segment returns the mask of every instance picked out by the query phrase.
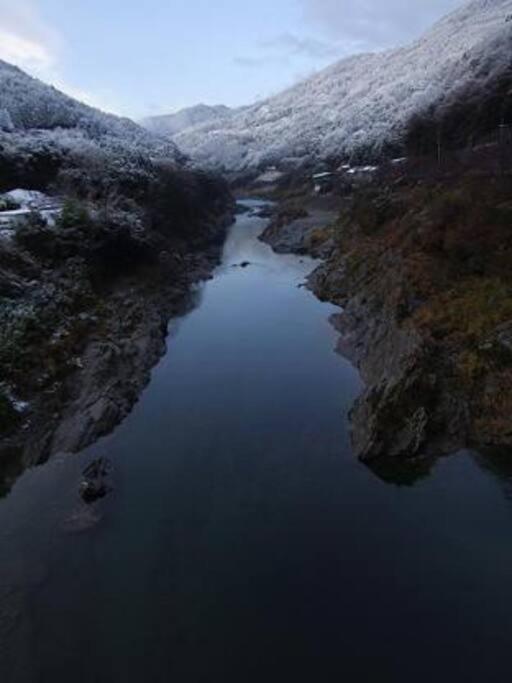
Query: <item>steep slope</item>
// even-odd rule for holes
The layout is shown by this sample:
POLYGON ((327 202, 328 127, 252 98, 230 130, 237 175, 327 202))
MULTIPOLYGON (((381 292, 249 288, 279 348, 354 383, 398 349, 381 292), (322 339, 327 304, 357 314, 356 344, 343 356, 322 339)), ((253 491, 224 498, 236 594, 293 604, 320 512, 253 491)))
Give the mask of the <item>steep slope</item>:
POLYGON ((162 161, 178 164, 185 159, 171 140, 151 133, 128 119, 105 113, 86 105, 31 77, 15 66, 0 61, 0 154, 3 162, 0 171, 0 189, 9 189, 9 177, 13 180, 15 186, 19 183, 42 187, 50 180, 56 168, 60 168, 64 160, 72 164, 81 157, 94 155, 103 163, 127 174, 144 172, 150 163, 162 161), (15 166, 21 176, 16 178, 15 166))
POLYGON ((231 109, 223 105, 211 106, 201 104, 181 110, 174 114, 150 117, 144 119, 141 123, 145 128, 154 133, 161 135, 172 136, 199 125, 227 119, 235 112, 231 109))
POLYGON ((409 46, 378 54, 365 54, 345 59, 285 92, 240 111, 226 121, 208 123, 176 135, 174 139, 183 151, 202 163, 234 170, 241 170, 271 164, 296 164, 305 158, 376 157, 387 151, 395 152, 401 149, 407 127, 412 117, 425 111, 442 101, 448 103, 470 84, 478 90, 485 90, 497 79, 510 72, 512 56, 512 0, 474 0, 438 23, 422 38, 409 46))

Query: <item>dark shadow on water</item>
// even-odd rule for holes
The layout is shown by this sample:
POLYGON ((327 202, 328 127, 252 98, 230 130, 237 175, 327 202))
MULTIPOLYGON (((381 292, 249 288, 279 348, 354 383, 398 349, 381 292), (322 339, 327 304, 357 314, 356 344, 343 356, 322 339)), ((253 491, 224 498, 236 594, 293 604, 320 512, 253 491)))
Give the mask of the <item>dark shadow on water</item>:
POLYGON ((508 501, 512 503, 512 448, 490 448, 478 451, 472 451, 471 454, 475 462, 484 470, 492 474, 499 482, 508 501))
POLYGON ((5 497, 9 494, 11 489, 18 477, 22 474, 25 469, 21 461, 22 452, 20 448, 14 447, 6 447, 0 451, 0 499, 5 497))
MULTIPOLYGON (((61 426, 61 422, 56 422, 52 427, 52 431, 42 437, 40 431, 32 435, 28 429, 26 439, 13 445, 8 439, 0 446, 0 499, 7 497, 19 477, 25 472, 28 467, 35 467, 43 465, 55 454, 53 450, 45 451, 46 444, 51 443, 53 436, 61 426), (34 462, 32 455, 26 456, 27 453, 32 454, 39 454, 34 462)), ((170 319, 167 326, 166 343, 166 348, 177 335, 183 322, 189 314, 201 305, 204 292, 204 282, 200 282, 191 289, 184 298, 182 305, 183 311, 170 319)), ((107 432, 100 435, 89 446, 93 445, 99 439, 109 435, 119 426, 119 422, 114 421, 107 432)), ((141 382, 138 394, 133 401, 132 410, 149 384, 141 382)), ((107 374, 103 377, 105 388, 112 382, 112 375, 107 374)), ((161 359, 148 365, 147 370, 152 372, 161 359)), ((63 401, 59 413, 64 414, 67 402, 63 401)))
POLYGON ((365 464, 373 474, 384 483, 400 487, 412 487, 426 479, 431 475, 436 462, 434 458, 406 459, 386 458, 370 463, 365 464))
MULTIPOLYGON (((433 475, 435 467, 441 459, 455 457, 457 453, 449 455, 411 459, 383 458, 371 463, 365 463, 366 467, 382 482, 398 487, 411 488, 424 481, 433 475)), ((466 451, 478 466, 483 470, 493 475, 499 482, 507 499, 512 503, 512 449, 502 448, 489 448, 476 451, 466 451)))

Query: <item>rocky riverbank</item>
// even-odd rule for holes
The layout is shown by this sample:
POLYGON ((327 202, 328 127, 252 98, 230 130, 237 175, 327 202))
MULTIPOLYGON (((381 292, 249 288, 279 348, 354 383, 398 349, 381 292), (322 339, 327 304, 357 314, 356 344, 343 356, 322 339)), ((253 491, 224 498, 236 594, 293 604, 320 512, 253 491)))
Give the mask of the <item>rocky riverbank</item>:
POLYGON ((322 257, 325 262, 311 275, 309 285, 319 298, 338 304, 344 311, 333 321, 341 334, 339 348, 358 366, 367 387, 352 410, 353 440, 357 455, 366 462, 394 461, 449 453, 466 446, 512 448, 512 277, 510 273, 512 209, 512 178, 473 174, 417 180, 404 175, 398 182, 380 179, 371 186, 358 189, 338 200, 338 212, 321 221, 318 198, 310 205, 297 197, 284 203, 263 237, 274 247, 322 257), (296 218, 298 209, 309 215, 296 218))
POLYGON ((129 205, 127 210, 117 208, 106 215, 99 204, 64 200, 62 213, 52 225, 35 213, 16 224, 12 232, 0 240, 0 489, 7 490, 24 468, 44 461, 54 453, 79 451, 113 429, 130 411, 150 377, 151 369, 165 351, 168 319, 182 314, 195 304, 195 284, 209 278, 220 257, 226 229, 234 217, 234 204, 226 188, 221 182, 209 198, 197 196, 203 210, 187 219, 187 206, 165 196, 149 210, 129 205), (184 228, 168 208, 172 207, 181 212, 184 228))

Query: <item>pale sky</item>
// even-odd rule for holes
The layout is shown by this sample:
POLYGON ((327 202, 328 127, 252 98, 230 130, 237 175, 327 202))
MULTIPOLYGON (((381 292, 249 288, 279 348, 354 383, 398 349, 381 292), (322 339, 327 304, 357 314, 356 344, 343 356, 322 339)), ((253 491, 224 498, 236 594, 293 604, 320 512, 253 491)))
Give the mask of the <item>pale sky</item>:
POLYGON ((282 0, 260 0, 253 2, 238 0, 63 0, 0 0, 0 58, 15 64, 77 97, 101 108, 135 118, 174 111, 197 103, 243 105, 275 93, 344 56, 358 52, 400 45, 416 37, 434 21, 462 4, 462 0, 282 0))

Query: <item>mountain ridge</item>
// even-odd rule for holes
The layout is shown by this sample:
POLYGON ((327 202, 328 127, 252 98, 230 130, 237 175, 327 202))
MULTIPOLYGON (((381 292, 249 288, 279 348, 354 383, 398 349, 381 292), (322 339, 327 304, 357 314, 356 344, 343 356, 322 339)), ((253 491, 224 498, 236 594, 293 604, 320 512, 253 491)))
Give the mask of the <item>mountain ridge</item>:
POLYGON ((192 127, 231 116, 236 110, 224 105, 208 105, 201 103, 194 106, 182 109, 174 113, 143 118, 141 125, 151 132, 163 135, 172 136, 192 127))
POLYGON ((474 0, 440 20, 425 34, 410 45, 383 52, 355 55, 334 64, 310 78, 278 94, 235 113, 226 121, 212 121, 183 131, 172 138, 184 152, 200 164, 238 171, 278 164, 296 165, 307 159, 378 157, 387 152, 400 152, 405 139, 407 126, 412 117, 450 99, 472 82, 485 89, 492 81, 510 70, 512 50, 512 0, 474 0))
POLYGON ((154 162, 170 162, 180 166, 186 159, 172 140, 150 132, 130 119, 103 112, 79 101, 40 80, 29 75, 18 67, 0 60, 0 141, 4 157, 20 160, 41 155, 60 159, 95 154, 110 164, 115 163, 119 168, 139 170, 154 162))

